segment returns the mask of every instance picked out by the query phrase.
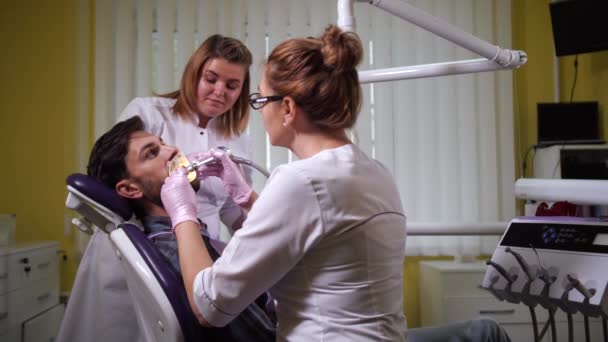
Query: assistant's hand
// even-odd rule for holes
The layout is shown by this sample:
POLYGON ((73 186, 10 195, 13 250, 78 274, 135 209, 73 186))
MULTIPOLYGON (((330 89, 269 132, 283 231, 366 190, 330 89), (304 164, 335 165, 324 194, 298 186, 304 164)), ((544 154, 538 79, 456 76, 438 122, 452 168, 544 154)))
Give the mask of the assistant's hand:
POLYGON ((242 205, 248 202, 253 190, 247 182, 238 165, 224 152, 213 150, 213 156, 221 162, 222 169, 220 175, 219 175, 223 182, 225 190, 237 204, 242 205))
POLYGON ((170 217, 173 229, 180 223, 187 221, 193 221, 198 223, 196 212, 196 198, 195 193, 187 177, 186 171, 184 168, 180 168, 167 178, 161 189, 161 200, 165 209, 170 217))

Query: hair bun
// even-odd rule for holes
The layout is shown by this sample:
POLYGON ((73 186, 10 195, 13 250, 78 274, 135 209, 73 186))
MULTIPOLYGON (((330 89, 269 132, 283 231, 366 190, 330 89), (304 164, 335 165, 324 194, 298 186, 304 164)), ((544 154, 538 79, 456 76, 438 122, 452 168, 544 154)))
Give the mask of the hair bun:
POLYGON ((323 55, 324 65, 339 73, 346 71, 354 70, 360 62, 362 58, 363 50, 361 43, 357 35, 353 32, 343 31, 338 27, 334 25, 330 25, 325 30, 321 38, 322 43, 321 48, 321 54, 323 55))

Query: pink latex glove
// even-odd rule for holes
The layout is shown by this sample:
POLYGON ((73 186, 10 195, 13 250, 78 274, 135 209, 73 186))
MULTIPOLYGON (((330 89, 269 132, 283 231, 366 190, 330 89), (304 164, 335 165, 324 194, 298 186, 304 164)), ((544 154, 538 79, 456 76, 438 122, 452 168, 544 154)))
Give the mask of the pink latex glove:
POLYGON ((187 221, 193 221, 198 223, 196 212, 196 195, 188 179, 184 168, 180 168, 167 178, 161 189, 161 200, 164 206, 164 207, 171 219, 173 230, 180 223, 187 221))
MULTIPOLYGON (((221 178, 222 166, 218 159, 218 161, 212 164, 199 167, 196 171, 198 176, 201 181, 208 177, 213 176, 221 178)), ((212 149, 205 152, 197 152, 191 153, 186 156, 191 163, 203 161, 209 158, 214 157, 213 154, 214 150, 212 149)))
POLYGON ((241 205, 247 202, 252 194, 253 190, 246 180, 240 168, 228 155, 221 151, 211 150, 213 152, 213 156, 221 162, 222 169, 219 175, 223 182, 225 190, 237 204, 241 205))

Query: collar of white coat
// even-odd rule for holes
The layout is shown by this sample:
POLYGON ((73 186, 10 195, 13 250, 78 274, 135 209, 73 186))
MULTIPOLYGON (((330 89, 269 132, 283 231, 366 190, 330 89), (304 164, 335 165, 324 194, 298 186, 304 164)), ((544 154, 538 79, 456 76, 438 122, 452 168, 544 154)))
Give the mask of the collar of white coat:
MULTIPOLYGON (((208 125, 204 128, 200 127, 199 128, 206 130, 210 129, 211 127, 213 130, 217 130, 218 125, 219 121, 219 117, 222 115, 217 115, 219 116, 212 117, 207 124, 208 125)), ((194 117, 194 122, 198 128, 199 125, 200 120, 200 116, 199 114, 195 114, 194 117)), ((221 114, 224 115, 226 114, 221 114)))

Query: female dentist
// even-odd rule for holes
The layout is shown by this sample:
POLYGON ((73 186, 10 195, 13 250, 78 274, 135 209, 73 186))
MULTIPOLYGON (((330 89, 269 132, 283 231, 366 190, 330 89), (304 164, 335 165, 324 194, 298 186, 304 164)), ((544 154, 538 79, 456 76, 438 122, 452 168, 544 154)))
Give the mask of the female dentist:
POLYGON ((242 229, 238 230, 228 244, 222 256, 213 263, 199 235, 194 192, 190 186, 183 170, 168 177, 161 191, 161 198, 171 218, 178 243, 181 268, 192 308, 203 325, 223 326, 264 291, 268 290, 275 299, 278 318, 277 339, 281 341, 405 341, 407 328, 402 306, 403 276, 402 272, 405 253, 405 218, 396 186, 390 173, 383 165, 367 156, 349 140, 345 130, 354 127, 360 104, 361 93, 356 66, 362 57, 362 45, 355 34, 330 25, 320 38, 290 39, 278 45, 268 58, 259 87, 260 94, 251 94, 250 105, 260 111, 271 143, 291 150, 299 160, 275 168, 259 198, 251 189, 237 167, 224 153, 212 152, 221 162, 223 168, 219 173, 229 194, 249 212, 242 229))

